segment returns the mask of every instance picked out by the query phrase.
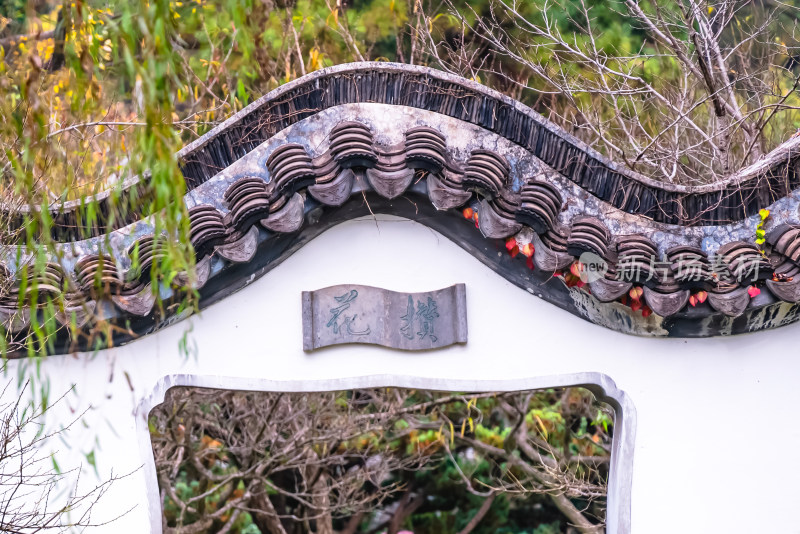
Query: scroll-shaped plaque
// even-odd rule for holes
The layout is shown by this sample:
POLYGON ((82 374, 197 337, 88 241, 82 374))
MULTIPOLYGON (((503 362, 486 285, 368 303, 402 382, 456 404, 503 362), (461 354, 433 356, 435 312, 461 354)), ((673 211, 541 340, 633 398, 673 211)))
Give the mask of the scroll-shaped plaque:
POLYGON ((369 286, 345 284, 302 293, 303 313, 303 349, 308 351, 327 346, 348 343, 374 344, 404 350, 429 350, 467 341, 466 297, 464 284, 458 284, 436 291, 417 293, 396 292, 369 286))

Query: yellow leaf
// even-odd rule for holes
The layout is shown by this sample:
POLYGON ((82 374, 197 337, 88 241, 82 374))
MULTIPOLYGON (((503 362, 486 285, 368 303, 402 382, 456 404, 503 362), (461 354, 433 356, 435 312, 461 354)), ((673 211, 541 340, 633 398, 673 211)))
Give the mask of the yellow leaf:
POLYGON ((534 414, 535 419, 536 419, 544 437, 546 440, 548 437, 548 433, 546 428, 543 423, 543 422, 540 417, 536 414, 534 414))
POLYGON ((319 48, 315 46, 310 50, 309 55, 310 70, 319 70, 322 66, 323 55, 320 51, 319 48))
POLYGON ((337 27, 338 25, 338 11, 335 7, 331 12, 326 19, 326 25, 330 27, 337 27), (330 24, 330 20, 332 16, 333 18, 333 25, 330 24))

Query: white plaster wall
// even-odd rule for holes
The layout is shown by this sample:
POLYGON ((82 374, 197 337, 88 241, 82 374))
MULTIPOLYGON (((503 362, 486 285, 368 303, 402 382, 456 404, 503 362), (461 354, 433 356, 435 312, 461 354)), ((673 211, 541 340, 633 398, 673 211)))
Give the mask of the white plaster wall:
POLYGON ((800 428, 793 422, 799 370, 796 346, 799 325, 745 336, 698 340, 647 339, 628 336, 593 325, 552 306, 505 281, 447 239, 417 223, 390 217, 347 222, 323 234, 260 280, 196 317, 126 346, 91 355, 49 358, 42 364, 54 394, 77 382, 79 396, 67 399, 73 408, 91 405, 87 427, 77 425, 69 434, 72 450, 59 445, 61 468, 74 466, 99 438, 98 462, 101 474, 135 472, 115 485, 94 516, 95 520, 110 518, 135 505, 123 519, 96 531, 114 533, 139 533, 149 531, 143 475, 132 410, 165 374, 187 373, 281 380, 306 380, 378 374, 391 374, 473 380, 504 379, 594 371, 609 375, 632 398, 638 412, 632 504, 632 524, 634 533, 800 533, 791 511, 797 508, 794 483, 800 476, 800 463, 776 443, 798 443, 800 428), (343 283, 358 283, 402 291, 427 291, 459 282, 466 282, 470 343, 429 353, 406 353, 368 346, 338 346, 307 354, 302 351, 300 292, 343 283), (195 352, 187 357, 178 351, 180 340, 189 327, 188 339, 195 352))

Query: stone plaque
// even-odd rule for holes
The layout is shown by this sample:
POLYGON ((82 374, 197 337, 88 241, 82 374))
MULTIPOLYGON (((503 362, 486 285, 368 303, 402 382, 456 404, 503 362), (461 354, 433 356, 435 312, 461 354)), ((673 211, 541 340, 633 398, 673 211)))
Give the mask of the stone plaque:
POLYGON ((436 291, 416 293, 397 292, 369 286, 345 284, 302 293, 303 317, 303 349, 308 351, 327 346, 348 343, 374 344, 404 350, 428 350, 467 342, 466 298, 464 284, 458 284, 436 291))

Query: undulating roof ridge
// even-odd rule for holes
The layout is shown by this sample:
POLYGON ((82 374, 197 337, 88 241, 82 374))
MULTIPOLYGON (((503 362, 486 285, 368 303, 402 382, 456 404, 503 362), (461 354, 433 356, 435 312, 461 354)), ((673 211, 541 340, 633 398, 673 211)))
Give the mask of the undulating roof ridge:
MULTIPOLYGON (((278 131, 214 175, 197 183, 186 197, 198 266, 195 284, 208 305, 242 286, 251 274, 262 275, 307 240, 334 224, 369 212, 360 201, 367 194, 370 210, 409 217, 439 230, 510 281, 579 316, 614 329, 644 335, 705 336, 745 332, 789 324, 800 317, 800 233, 796 199, 782 206, 769 230, 765 253, 754 245, 754 228, 746 220, 729 227, 668 225, 628 213, 585 192, 573 180, 506 135, 437 111, 380 103, 342 103, 311 114, 278 131), (597 259, 606 269, 580 289, 574 277, 588 257, 597 259), (400 196, 431 201, 416 203, 420 211, 409 211, 403 202, 392 202, 400 196), (531 257, 528 262, 514 260, 514 248, 531 257), (642 316, 642 306, 655 313, 642 316)), ((160 255, 151 224, 145 219, 103 236, 63 245, 64 256, 37 275, 38 296, 56 296, 65 303, 56 318, 65 326, 90 327, 96 313, 133 326, 114 342, 125 342, 169 323, 172 318, 156 316, 148 269, 160 255), (140 265, 134 270, 131 256, 135 249, 140 265)), ((0 324, 23 336, 38 303, 19 309, 24 284, 19 283, 0 298, 0 324)), ((219 138, 211 133, 180 153, 187 159, 219 138)), ((216 135, 241 132, 242 125, 234 120, 222 124, 216 135)), ((75 339, 63 338, 58 351, 75 349, 75 339)), ((253 115, 247 108, 233 119, 253 115)))
MULTIPOLYGON (((409 106, 444 114, 486 128, 530 150, 533 154, 591 194, 626 212, 646 217, 658 222, 681 225, 718 225, 739 221, 785 197, 800 186, 797 158, 800 153, 800 138, 792 138, 753 164, 724 180, 701 186, 686 186, 659 182, 618 165, 523 104, 475 82, 426 67, 384 62, 363 62, 339 65, 316 71, 271 91, 177 153, 189 191, 241 158, 277 132, 305 118, 330 107, 349 103, 370 102, 409 106)), ((134 222, 144 215, 130 201, 122 211, 109 204, 107 192, 96 195, 99 205, 97 222, 90 225, 80 214, 81 199, 53 206, 54 238, 64 242, 102 234, 134 222), (110 229, 105 224, 110 212, 114 212, 114 225, 110 229)), ((123 188, 139 198, 146 194, 146 181, 128 179, 123 188)), ((20 226, 31 207, 5 208, 13 225, 20 226)), ((120 201, 125 204, 128 195, 123 194, 120 201)))

